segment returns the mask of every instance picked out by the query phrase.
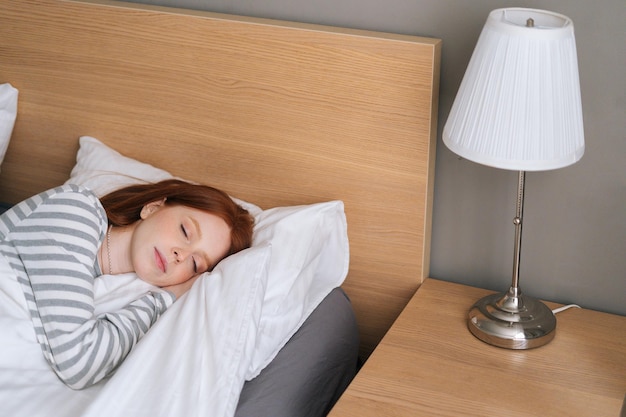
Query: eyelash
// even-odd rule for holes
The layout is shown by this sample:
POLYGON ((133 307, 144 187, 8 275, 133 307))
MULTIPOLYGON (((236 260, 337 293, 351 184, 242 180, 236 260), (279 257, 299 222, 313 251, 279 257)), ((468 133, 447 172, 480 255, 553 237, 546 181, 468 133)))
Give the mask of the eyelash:
MULTIPOLYGON (((195 260, 192 256, 193 268, 194 273, 197 273, 198 269, 197 264, 195 260)), ((188 238, 188 234, 183 224, 181 224, 181 230, 185 238, 188 238)))

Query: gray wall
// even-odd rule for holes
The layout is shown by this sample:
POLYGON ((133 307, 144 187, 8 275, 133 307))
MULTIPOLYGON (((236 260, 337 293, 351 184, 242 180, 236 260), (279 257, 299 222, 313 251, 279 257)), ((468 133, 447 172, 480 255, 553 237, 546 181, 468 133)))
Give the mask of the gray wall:
POLYGON ((576 303, 584 307, 626 315, 626 146, 626 2, 622 0, 521 0, 517 1, 493 0, 259 0, 134 0, 139 2, 330 25, 443 38, 435 196, 432 243, 431 276, 495 290, 507 290, 511 278, 513 251, 513 219, 515 208, 517 173, 482 166, 458 158, 442 144, 440 133, 481 29, 490 10, 502 7, 535 7, 565 14, 574 21, 577 41, 585 128, 586 152, 579 163, 561 170, 527 173, 521 276, 522 289, 529 295, 566 303, 576 303))

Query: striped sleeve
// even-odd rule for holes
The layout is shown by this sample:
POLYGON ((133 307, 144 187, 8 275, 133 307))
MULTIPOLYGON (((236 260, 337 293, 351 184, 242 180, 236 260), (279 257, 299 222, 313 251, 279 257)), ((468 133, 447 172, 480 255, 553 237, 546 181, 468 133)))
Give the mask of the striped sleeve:
POLYGON ((29 308, 37 339, 46 359, 62 381, 75 390, 92 385, 108 375, 116 368, 140 339, 174 300, 172 294, 165 292, 149 293, 118 311, 94 317, 94 278, 100 272, 95 257, 104 237, 107 225, 106 214, 97 197, 87 190, 71 185, 64 185, 26 200, 0 216, 0 249, 17 272, 29 308))

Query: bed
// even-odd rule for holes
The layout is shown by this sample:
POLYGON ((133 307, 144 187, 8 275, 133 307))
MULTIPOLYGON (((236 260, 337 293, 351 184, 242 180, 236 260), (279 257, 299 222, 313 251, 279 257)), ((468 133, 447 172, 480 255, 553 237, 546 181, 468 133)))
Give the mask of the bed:
MULTIPOLYGON (((101 0, 24 0, 0 2, 0 83, 9 83, 19 91, 17 115, 0 169, 0 201, 7 207, 39 192, 73 180, 103 190, 127 179, 149 181, 171 176, 218 186, 251 209, 266 232, 243 258, 217 267, 217 278, 199 280, 178 309, 159 320, 162 330, 147 335, 109 381, 84 391, 53 391, 47 377, 8 381, 13 361, 1 361, 0 401, 17 415, 44 415, 54 406, 56 415, 206 415, 325 415, 352 378, 359 362, 365 361, 428 273, 429 248, 435 154, 440 43, 437 39, 253 18, 101 0), (277 258, 285 252, 305 263, 286 287, 275 287, 277 258), (198 340, 228 340, 210 353, 193 348, 198 340), (300 248, 282 235, 286 230, 308 237, 310 246, 300 248), (210 302, 223 309, 199 320, 193 312, 210 302), (224 329, 213 323, 220 317, 246 325, 224 329), (241 299, 235 306, 224 307, 214 294, 241 299), (156 354, 148 350, 151 343, 162 343, 176 340, 156 354), (173 322, 191 323, 185 332, 175 333, 173 322), (174 352, 178 359, 170 366, 156 367, 174 352), (220 280, 237 270, 241 278, 220 280), (229 356, 229 369, 218 358, 229 356)), ((114 283, 102 280, 102 306, 120 301, 137 280, 127 277, 114 283)), ((30 364, 21 364, 21 376, 30 364)))

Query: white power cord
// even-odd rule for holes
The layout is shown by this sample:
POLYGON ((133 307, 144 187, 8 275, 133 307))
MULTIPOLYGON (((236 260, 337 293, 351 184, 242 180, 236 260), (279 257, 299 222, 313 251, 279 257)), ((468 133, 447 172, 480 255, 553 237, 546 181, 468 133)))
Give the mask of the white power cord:
POLYGON ((581 307, 575 304, 569 304, 571 305, 566 305, 552 310, 553 314, 557 315, 556 314, 561 312, 570 308, 581 308, 581 307))

